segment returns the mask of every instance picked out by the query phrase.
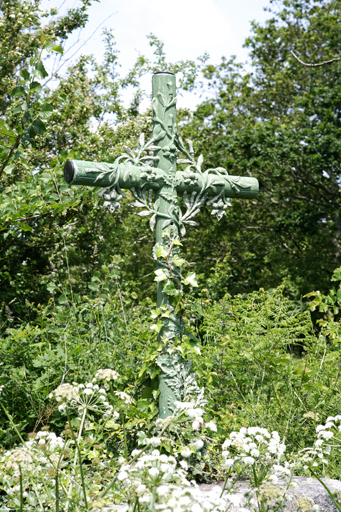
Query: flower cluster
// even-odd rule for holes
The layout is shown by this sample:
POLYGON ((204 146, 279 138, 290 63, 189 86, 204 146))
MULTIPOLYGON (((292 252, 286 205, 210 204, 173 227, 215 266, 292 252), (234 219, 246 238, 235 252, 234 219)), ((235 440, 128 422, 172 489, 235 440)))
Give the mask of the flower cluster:
POLYGON ((0 457, 0 466, 2 469, 2 487, 8 498, 14 500, 14 502, 9 501, 10 505, 16 504, 15 500, 19 490, 18 480, 21 472, 23 480, 23 497, 27 499, 28 495, 29 481, 34 477, 37 481, 37 488, 41 486, 54 486, 53 478, 56 472, 55 468, 63 456, 63 450, 65 447, 65 440, 54 433, 43 430, 36 433, 30 434, 30 440, 26 442, 23 446, 7 451, 0 457))
POLYGON ((308 412, 303 414, 303 418, 308 419, 312 419, 314 421, 319 421, 319 413, 315 413, 311 411, 308 412))
MULTIPOLYGON (((154 450, 149 454, 142 454, 140 450, 134 450, 131 455, 135 457, 140 456, 135 464, 128 464, 122 458, 118 479, 124 491, 125 499, 133 503, 138 500, 140 506, 149 507, 153 505, 153 509, 168 512, 186 512, 190 510, 194 512, 219 512, 226 511, 232 503, 239 507, 237 512, 250 512, 241 506, 241 498, 235 495, 227 495, 221 498, 221 488, 217 487, 210 492, 202 492, 194 481, 189 482, 186 477, 186 473, 181 462, 178 468, 176 457, 160 454, 158 450, 154 450)), ((148 445, 158 445, 153 437, 154 442, 144 442, 148 445)), ((129 507, 123 508, 121 504, 120 511, 124 512, 129 507)))
POLYGON ((205 423, 203 417, 205 411, 200 407, 198 407, 198 404, 192 401, 184 402, 175 401, 175 414, 177 412, 184 411, 191 420, 192 422, 192 428, 194 431, 198 431, 205 426, 207 428, 212 431, 217 431, 217 425, 212 421, 205 423))
POLYGON ((94 380, 97 381, 103 380, 108 382, 111 380, 117 380, 119 376, 119 375, 115 370, 109 369, 101 369, 96 372, 94 380))
POLYGON ((116 419, 120 416, 118 412, 114 411, 113 406, 108 403, 106 390, 104 388, 100 388, 98 384, 94 384, 91 382, 85 385, 76 383, 70 384, 63 384, 57 387, 49 396, 49 398, 55 398, 60 404, 58 410, 65 413, 68 407, 71 408, 76 408, 81 415, 85 409, 102 413, 104 418, 109 419, 116 419))
POLYGON ((306 448, 299 453, 299 457, 295 462, 295 466, 298 468, 302 467, 304 470, 308 470, 310 465, 315 468, 321 465, 328 465, 329 462, 327 457, 334 451, 341 449, 341 415, 333 416, 328 417, 324 425, 321 424, 316 427, 317 439, 312 448, 306 448))
POLYGON ((30 440, 26 442, 24 446, 5 452, 1 459, 6 469, 13 469, 18 474, 19 465, 31 470, 33 469, 32 463, 46 464, 51 463, 51 457, 53 454, 52 461, 53 463, 56 458, 56 454, 64 445, 64 440, 60 437, 56 436, 56 434, 45 430, 30 434, 30 440))
POLYGON ((223 450, 222 455, 225 460, 225 466, 230 467, 237 461, 250 466, 258 462, 274 464, 274 460, 278 462, 284 453, 286 448, 284 444, 280 442, 279 434, 275 431, 270 434, 266 428, 250 427, 248 428, 241 428, 239 432, 232 432, 227 440, 221 445, 223 450), (228 449, 232 450, 232 455, 228 449))
POLYGON ((73 399, 77 400, 79 397, 77 386, 77 384, 71 385, 73 384, 66 383, 59 385, 53 392, 49 394, 49 398, 53 398, 58 402, 60 402, 69 401, 73 399))

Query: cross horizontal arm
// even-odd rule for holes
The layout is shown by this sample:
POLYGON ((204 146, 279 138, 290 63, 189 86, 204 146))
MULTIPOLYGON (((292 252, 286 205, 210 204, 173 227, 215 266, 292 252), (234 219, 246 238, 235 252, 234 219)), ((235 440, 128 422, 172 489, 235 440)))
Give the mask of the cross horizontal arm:
MULTIPOLYGON (((116 184, 122 189, 140 188, 158 190, 169 182, 168 174, 161 169, 144 165, 140 167, 125 163, 102 163, 74 160, 68 160, 64 168, 64 178, 69 184, 90 186, 107 187, 116 184)), ((190 171, 177 171, 175 177, 175 185, 178 193, 189 192, 200 192, 205 185, 205 193, 209 196, 214 196, 220 193, 224 187, 224 197, 252 199, 257 196, 259 189, 258 179, 250 177, 231 176, 219 169, 211 172, 198 173, 190 171)))

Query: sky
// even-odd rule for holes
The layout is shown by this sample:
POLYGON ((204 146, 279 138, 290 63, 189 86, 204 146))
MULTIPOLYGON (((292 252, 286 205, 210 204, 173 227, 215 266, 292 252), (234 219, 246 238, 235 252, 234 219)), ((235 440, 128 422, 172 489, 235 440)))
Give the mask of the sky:
MULTIPOLYGON (((88 54, 92 53, 100 60, 104 49, 101 33, 103 27, 113 28, 120 56, 122 74, 128 71, 133 65, 139 53, 151 57, 152 51, 146 37, 151 32, 164 42, 167 59, 173 62, 185 59, 195 59, 206 52, 210 55, 209 63, 219 63, 222 56, 229 57, 236 54, 238 61, 247 61, 247 49, 243 48, 243 44, 251 29, 250 21, 264 22, 270 15, 263 9, 271 4, 269 0, 103 0, 92 4, 89 10, 89 23, 73 40, 74 44, 80 36, 80 42, 75 45, 69 55, 89 39, 79 52, 88 54), (92 35, 101 23, 101 27, 92 35)), ((68 8, 77 6, 78 0, 42 0, 42 8, 58 7, 59 14, 64 14, 68 8)), ((178 105, 192 108, 201 100, 192 93, 185 93, 184 97, 179 99, 178 105)), ((151 77, 144 77, 142 85, 148 94, 151 90, 151 77)))

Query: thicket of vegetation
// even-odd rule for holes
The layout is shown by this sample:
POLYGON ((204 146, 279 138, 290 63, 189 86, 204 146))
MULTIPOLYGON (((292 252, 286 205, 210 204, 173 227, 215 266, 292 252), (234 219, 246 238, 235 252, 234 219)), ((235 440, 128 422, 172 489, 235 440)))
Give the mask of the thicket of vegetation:
MULTIPOLYGON (((244 473, 259 490, 273 474, 274 460, 284 462, 283 446, 257 462, 259 471, 249 474, 236 445, 229 461, 225 441, 232 431, 255 427, 276 431, 287 446, 285 463, 297 474, 339 477, 338 418, 320 429, 319 440, 334 437, 334 447, 322 454, 315 442, 317 424, 340 414, 340 264, 341 63, 307 68, 294 59, 291 50, 309 63, 323 62, 341 54, 340 1, 288 0, 277 1, 264 26, 253 22, 253 35, 246 41, 252 64, 246 69, 231 57, 214 66, 203 60, 168 63, 161 42, 151 35, 152 61, 141 56, 127 77, 120 77, 113 33, 105 30, 106 52, 101 63, 85 55, 68 67, 61 67, 67 57, 63 49, 70 34, 86 24, 89 0, 83 0, 63 17, 39 10, 39 0, 11 0, 0 4, 0 325, 0 457, 8 473, 1 479, 0 496, 5 511, 30 507, 34 510, 85 510, 89 499, 99 508, 108 503, 95 498, 129 499, 134 511, 150 505, 118 475, 136 471, 127 460, 137 447, 158 448, 164 457, 182 457, 182 470, 200 482, 244 473), (155 362, 159 347, 152 325, 155 297, 153 237, 145 220, 136 215, 129 194, 120 211, 110 214, 102 205, 97 189, 66 185, 61 174, 66 158, 112 162, 121 154, 123 145, 134 146, 141 132, 151 132, 151 112, 140 113, 140 75, 166 69, 178 73, 180 89, 210 88, 212 99, 202 102, 194 112, 179 111, 181 137, 193 139, 197 154, 204 154, 206 167, 225 167, 231 175, 252 175, 260 180, 260 195, 253 201, 232 200, 226 216, 218 223, 207 210, 198 215, 198 225, 188 231, 181 250, 198 276, 199 286, 183 299, 187 334, 176 346, 185 360, 191 360, 197 384, 191 397, 192 417, 179 407, 172 424, 157 424, 158 368, 155 362), (48 434, 48 454, 37 472, 33 461, 48 434), (130 107, 124 107, 121 93, 131 85, 135 91, 130 107), (82 384, 99 388, 82 396, 82 384), (30 447, 17 448, 31 434, 30 447), (202 430, 193 427, 197 417, 202 420, 202 430), (106 399, 98 398, 101 381, 106 399)), ((155 490, 164 480, 146 480, 138 476, 156 501, 167 498, 155 490)), ((260 490, 256 497, 265 510, 272 510, 278 497, 270 503, 260 490)), ((159 468, 160 460, 153 454, 145 469, 159 468)), ((185 476, 174 472, 174 485, 185 476)))

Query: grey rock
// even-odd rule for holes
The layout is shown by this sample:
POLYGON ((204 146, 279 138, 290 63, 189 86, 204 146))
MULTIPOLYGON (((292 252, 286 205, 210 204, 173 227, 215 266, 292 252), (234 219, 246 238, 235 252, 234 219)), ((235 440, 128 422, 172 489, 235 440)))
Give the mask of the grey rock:
MULTIPOLYGON (((335 506, 331 500, 326 490, 320 482, 316 478, 300 477, 294 477, 292 480, 296 487, 288 489, 287 494, 292 497, 284 509, 287 512, 307 512, 314 511, 313 505, 319 505, 319 512, 337 512, 341 511, 341 499, 340 500, 340 510, 335 506)), ((332 493, 337 492, 341 498, 341 481, 330 479, 322 479, 332 493)), ((236 493, 242 497, 251 489, 247 481, 239 482, 236 486, 236 493)), ((222 489, 223 483, 217 484, 202 484, 198 487, 203 491, 209 492, 214 486, 219 485, 222 489)), ((228 512, 234 512, 238 509, 231 507, 228 512)))
MULTIPOLYGON (((340 499, 340 510, 335 506, 331 500, 327 492, 321 483, 316 478, 300 477, 294 477, 292 480, 296 487, 288 489, 287 494, 292 497, 287 503, 283 512, 317 512, 313 505, 319 505, 319 512, 341 512, 341 481, 330 479, 322 479, 332 493, 338 492, 340 499)), ((245 494, 251 490, 248 481, 239 481, 235 487, 235 494, 240 497, 243 504, 246 504, 245 494)), ((216 486, 223 488, 223 482, 219 483, 207 484, 200 484, 199 487, 202 492, 208 493, 216 486)), ((106 512, 111 512, 114 510, 119 512, 125 508, 122 506, 118 505, 105 508, 106 512)), ((227 512, 238 512, 238 507, 231 505, 227 512)), ((253 506, 250 510, 256 512, 258 509, 253 506)), ((188 512, 191 512, 189 508, 188 512)))

